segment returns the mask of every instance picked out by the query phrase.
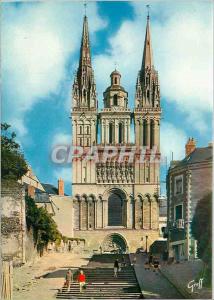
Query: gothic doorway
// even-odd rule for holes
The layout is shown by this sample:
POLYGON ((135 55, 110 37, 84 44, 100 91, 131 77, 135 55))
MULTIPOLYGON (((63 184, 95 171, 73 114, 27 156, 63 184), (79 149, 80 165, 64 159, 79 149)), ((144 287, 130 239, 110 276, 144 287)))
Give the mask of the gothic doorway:
POLYGON ((108 200, 108 226, 125 226, 125 194, 120 190, 115 189, 110 192, 108 200))
POLYGON ((128 250, 128 246, 126 240, 121 235, 117 233, 115 233, 108 235, 104 240, 102 245, 102 249, 103 253, 126 253, 128 250))

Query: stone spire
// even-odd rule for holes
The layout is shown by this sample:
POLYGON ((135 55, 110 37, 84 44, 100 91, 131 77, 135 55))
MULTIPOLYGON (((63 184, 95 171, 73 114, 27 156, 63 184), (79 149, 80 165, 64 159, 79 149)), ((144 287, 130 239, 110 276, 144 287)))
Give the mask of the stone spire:
POLYGON ((80 56, 79 67, 86 66, 91 66, 91 62, 90 45, 89 37, 88 24, 88 20, 86 14, 84 17, 83 27, 82 36, 81 45, 80 56))
POLYGON ((138 74, 136 86, 135 103, 135 108, 140 109, 146 107, 156 107, 156 108, 160 106, 160 92, 159 87, 158 74, 156 70, 154 69, 153 60, 151 40, 150 25, 150 18, 148 13, 147 19, 146 32, 145 36, 143 56, 141 69, 138 74))
POLYGON ((88 19, 85 14, 83 22, 83 27, 81 43, 79 64, 76 75, 74 79, 73 90, 73 110, 77 109, 82 108, 86 110, 96 109, 97 105, 96 94, 96 86, 94 77, 94 73, 92 68, 90 48, 89 34, 88 23, 88 19))
POLYGON ((142 64, 142 70, 145 70, 147 67, 151 69, 153 65, 152 47, 151 43, 150 26, 150 18, 148 14, 147 19, 146 33, 145 37, 144 48, 142 64))

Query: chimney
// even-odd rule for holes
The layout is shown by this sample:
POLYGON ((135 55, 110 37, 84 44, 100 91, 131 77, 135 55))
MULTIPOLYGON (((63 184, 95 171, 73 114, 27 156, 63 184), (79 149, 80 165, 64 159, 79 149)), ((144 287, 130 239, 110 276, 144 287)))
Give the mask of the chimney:
POLYGON ((185 146, 186 153, 186 157, 187 156, 193 152, 195 150, 196 146, 196 142, 194 138, 189 138, 185 146))
POLYGON ((64 196, 64 181, 60 178, 58 181, 58 195, 60 196, 64 196))
POLYGON ((33 186, 29 185, 28 186, 28 192, 27 192, 29 197, 34 198, 35 196, 35 188, 33 186))

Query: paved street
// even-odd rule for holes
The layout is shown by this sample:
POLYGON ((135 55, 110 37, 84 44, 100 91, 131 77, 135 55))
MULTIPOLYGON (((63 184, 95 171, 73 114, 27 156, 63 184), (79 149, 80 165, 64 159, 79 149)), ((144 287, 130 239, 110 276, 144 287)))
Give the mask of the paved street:
POLYGON ((88 255, 81 254, 61 253, 51 253, 43 257, 32 266, 30 265, 25 265, 19 268, 14 268, 14 295, 13 300, 33 300, 37 299, 42 300, 48 300, 55 299, 55 297, 58 287, 62 286, 64 282, 64 277, 55 277, 35 279, 36 277, 49 272, 53 272, 59 268, 78 267, 81 265, 87 265, 88 261, 88 255))
MULTIPOLYGON (((136 262, 135 269, 139 284, 140 284, 144 297, 148 299, 183 299, 183 297, 170 283, 160 272, 157 276, 153 271, 149 270, 144 270, 144 265, 146 258, 141 254, 137 254, 136 256, 137 260, 136 262)), ((130 256, 133 258, 133 255, 130 256)))
MULTIPOLYGON (((60 273, 58 276, 54 276, 55 272, 54 271, 60 268, 75 267, 88 264, 88 256, 65 253, 53 253, 45 257, 44 257, 33 266, 24 266, 20 268, 16 268, 14 271, 14 300, 24 300, 22 299, 32 300, 36 299, 45 300, 54 299, 58 288, 62 286, 65 278, 60 273), (46 277, 48 278, 32 279, 35 277, 51 271, 53 270, 53 276, 46 277)), ((145 298, 150 299, 184 299, 175 288, 160 273, 157 275, 151 271, 144 271, 144 264, 145 258, 140 254, 136 255, 137 261, 135 268, 136 274, 145 298)))

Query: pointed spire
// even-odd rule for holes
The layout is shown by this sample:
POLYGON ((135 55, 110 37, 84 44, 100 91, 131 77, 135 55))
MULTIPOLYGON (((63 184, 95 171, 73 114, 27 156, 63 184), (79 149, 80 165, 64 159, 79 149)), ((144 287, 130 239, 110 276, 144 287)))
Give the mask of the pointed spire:
POLYGON ((144 49, 142 65, 142 70, 145 70, 148 66, 151 70, 151 68, 153 65, 152 44, 151 46, 151 42, 150 27, 150 21, 149 12, 148 10, 147 21, 146 32, 144 45, 144 49))
POLYGON ((90 46, 89 35, 88 24, 88 20, 86 14, 84 17, 83 27, 82 36, 81 44, 80 55, 79 67, 84 66, 91 66, 91 61, 90 46))
POLYGON ((90 45, 89 37, 88 20, 85 14, 83 22, 83 27, 81 43, 79 65, 77 70, 77 74, 74 80, 73 89, 73 109, 79 109, 80 107, 86 109, 96 109, 97 105, 96 90, 96 86, 92 66, 91 62, 90 45))

